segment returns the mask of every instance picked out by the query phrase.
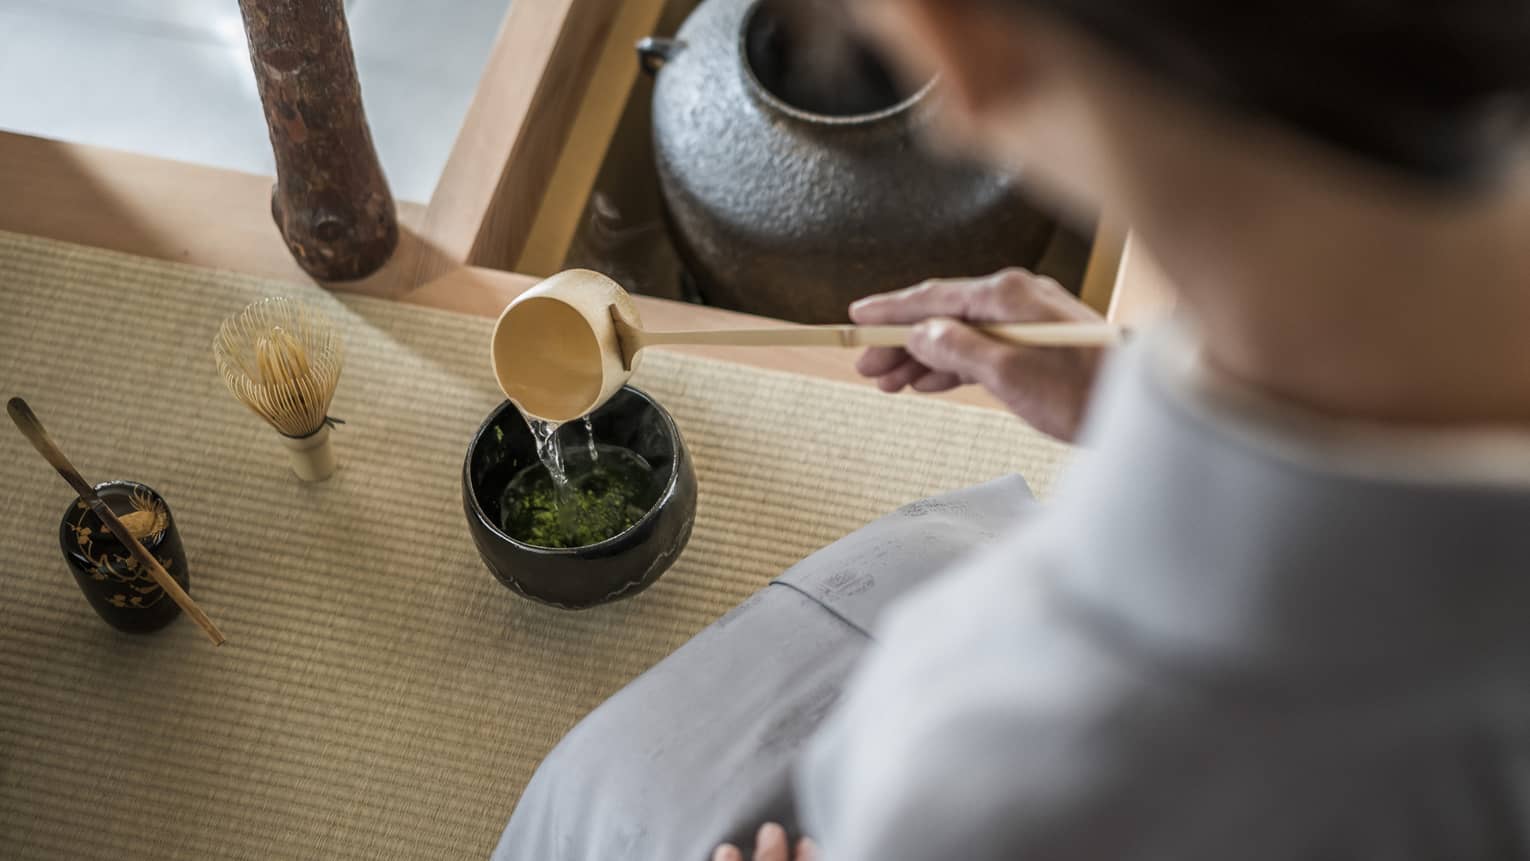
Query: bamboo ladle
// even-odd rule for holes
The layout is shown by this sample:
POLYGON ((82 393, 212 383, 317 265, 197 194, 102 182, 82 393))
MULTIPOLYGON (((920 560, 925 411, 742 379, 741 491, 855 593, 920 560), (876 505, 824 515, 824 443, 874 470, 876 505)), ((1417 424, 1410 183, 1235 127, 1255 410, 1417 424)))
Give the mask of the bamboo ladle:
MULTIPOLYGON (((803 346, 845 347, 902 346, 913 327, 907 326, 802 325, 767 328, 652 332, 643 330, 636 306, 623 288, 608 277, 589 270, 569 270, 550 277, 514 300, 502 313, 494 327, 491 350, 493 371, 502 390, 528 416, 554 422, 574 420, 591 412, 621 388, 636 369, 640 350, 655 345, 803 346)), ((980 326, 989 337, 1027 346, 1109 346, 1119 338, 1119 329, 1106 323, 1033 323, 980 326)))

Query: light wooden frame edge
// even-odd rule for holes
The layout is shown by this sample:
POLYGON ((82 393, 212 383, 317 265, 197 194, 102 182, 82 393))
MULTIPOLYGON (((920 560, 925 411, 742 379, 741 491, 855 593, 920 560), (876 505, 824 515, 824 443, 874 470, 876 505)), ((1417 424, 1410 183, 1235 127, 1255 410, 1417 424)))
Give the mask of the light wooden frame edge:
MULTIPOLYGON (((328 285, 336 289, 398 297, 459 266, 510 267, 519 257, 584 97, 615 15, 605 0, 539 0, 509 5, 480 81, 431 198, 423 204, 399 201, 400 247, 383 270, 361 281, 328 285)), ((0 228, 151 257, 287 279, 310 280, 291 258, 269 217, 271 177, 0 131, 0 200, 0 228)))
MULTIPOLYGON (((424 204, 399 201, 400 248, 386 266, 368 279, 326 286, 489 316, 537 279, 509 271, 523 255, 551 189, 587 189, 594 168, 564 157, 574 130, 608 135, 636 73, 636 64, 626 65, 634 35, 649 31, 664 0, 630 0, 643 8, 615 12, 601 0, 541 0, 512 3, 432 199, 424 204), (589 87, 596 68, 618 71, 619 77, 589 87)), ((312 281, 294 262, 268 215, 272 177, 0 131, 0 229, 160 259, 292 281, 312 281)), ((1097 240, 1086 280, 1086 300, 1127 324, 1155 313, 1163 304, 1162 278, 1119 227, 1111 226, 1097 240)), ((644 315, 653 325, 700 326, 769 323, 747 315, 639 296, 644 315)), ((839 379, 857 379, 848 362, 816 352, 787 352, 751 364, 839 379)), ((992 406, 992 400, 973 392, 952 399, 992 406)))

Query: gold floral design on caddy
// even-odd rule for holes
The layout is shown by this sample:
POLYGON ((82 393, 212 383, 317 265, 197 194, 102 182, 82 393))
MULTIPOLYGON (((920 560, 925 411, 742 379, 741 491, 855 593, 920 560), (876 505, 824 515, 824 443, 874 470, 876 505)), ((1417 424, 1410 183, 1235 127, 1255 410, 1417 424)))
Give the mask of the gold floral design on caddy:
MULTIPOLYGON (((84 523, 91 510, 85 502, 80 501, 75 505, 79 513, 77 520, 69 524, 75 535, 80 551, 92 564, 89 574, 94 581, 111 581, 122 588, 109 598, 109 603, 118 608, 146 609, 154 606, 166 597, 161 588, 131 554, 110 554, 95 551, 94 539, 108 536, 107 530, 94 531, 84 523)), ((134 536, 144 542, 156 541, 168 526, 168 514, 163 503, 136 487, 130 498, 133 512, 120 518, 134 536)), ((171 570, 171 560, 155 556, 167 572, 171 570)))

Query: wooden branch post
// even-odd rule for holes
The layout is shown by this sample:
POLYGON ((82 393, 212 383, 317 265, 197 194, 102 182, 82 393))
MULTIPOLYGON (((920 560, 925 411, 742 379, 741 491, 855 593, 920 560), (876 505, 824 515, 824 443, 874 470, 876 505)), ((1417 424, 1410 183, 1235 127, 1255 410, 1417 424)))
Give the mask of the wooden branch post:
POLYGON ((342 0, 239 0, 277 167, 277 180, 272 193, 272 213, 291 253, 306 272, 323 281, 355 280, 374 272, 386 262, 399 242, 395 206, 375 152, 366 120, 342 0))

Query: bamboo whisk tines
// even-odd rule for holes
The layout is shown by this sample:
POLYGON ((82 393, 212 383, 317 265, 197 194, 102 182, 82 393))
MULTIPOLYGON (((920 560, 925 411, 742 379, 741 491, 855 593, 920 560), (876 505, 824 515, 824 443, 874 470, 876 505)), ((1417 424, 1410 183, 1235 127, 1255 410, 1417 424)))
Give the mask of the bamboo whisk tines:
POLYGON ((304 480, 322 480, 334 471, 334 459, 329 443, 329 408, 343 365, 342 343, 334 325, 319 311, 303 301, 284 297, 270 297, 256 302, 224 321, 214 340, 213 349, 219 372, 231 393, 280 433, 291 454, 294 471, 304 480))

